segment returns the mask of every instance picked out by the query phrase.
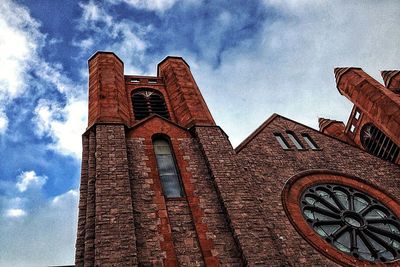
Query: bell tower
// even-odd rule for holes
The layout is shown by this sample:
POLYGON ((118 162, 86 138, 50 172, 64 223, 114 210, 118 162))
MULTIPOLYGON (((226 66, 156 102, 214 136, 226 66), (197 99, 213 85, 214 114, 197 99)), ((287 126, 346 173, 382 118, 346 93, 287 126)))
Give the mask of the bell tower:
POLYGON ((351 68, 336 68, 334 72, 336 79, 337 87, 340 93, 349 99, 354 105, 352 110, 346 127, 339 122, 328 122, 328 120, 320 120, 320 131, 349 143, 357 145, 371 154, 390 162, 400 164, 400 123, 400 71, 396 70, 381 72, 385 86, 380 83, 359 68, 349 67, 351 68))
POLYGON ((228 187, 220 185, 235 177, 233 150, 226 135, 215 123, 191 73, 189 65, 180 57, 167 57, 158 64, 157 76, 137 76, 124 74, 123 63, 113 52, 98 52, 89 59, 89 118, 88 127, 82 138, 83 144, 78 230, 76 246, 76 266, 176 266, 180 265, 193 266, 241 265, 244 261, 240 246, 229 220, 229 211, 235 207, 222 201, 228 187), (224 166, 218 163, 225 158, 224 166))

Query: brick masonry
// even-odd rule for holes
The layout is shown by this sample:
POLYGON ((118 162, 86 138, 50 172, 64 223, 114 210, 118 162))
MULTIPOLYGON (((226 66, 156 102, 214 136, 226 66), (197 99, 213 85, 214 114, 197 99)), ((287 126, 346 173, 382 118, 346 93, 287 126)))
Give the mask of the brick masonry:
POLYGON ((226 215, 220 204, 207 167, 201 153, 197 142, 188 131, 176 126, 157 116, 148 119, 138 127, 129 131, 128 146, 131 175, 131 182, 135 215, 137 225, 138 240, 144 240, 137 246, 139 262, 145 265, 163 262, 167 264, 167 260, 174 261, 181 266, 228 265, 240 265, 240 255, 227 225, 226 215), (176 199, 167 199, 163 197, 161 184, 157 173, 155 156, 153 151, 152 138, 155 132, 169 136, 182 181, 185 197, 176 199), (150 247, 153 251, 152 255, 147 254, 150 247), (144 220, 150 216, 151 220, 144 220))
MULTIPOLYGON (((79 210, 78 232, 76 246, 76 266, 337 266, 344 263, 337 258, 347 256, 335 250, 329 254, 333 248, 317 239, 304 235, 313 231, 305 224, 301 225, 303 218, 290 209, 298 210, 296 199, 287 195, 288 186, 299 177, 304 177, 308 181, 328 179, 332 173, 367 191, 378 199, 388 197, 394 201, 390 207, 397 207, 399 200, 400 169, 397 165, 383 161, 363 151, 343 134, 344 124, 337 122, 336 126, 322 133, 275 114, 234 150, 222 129, 216 125, 190 72, 190 68, 182 58, 168 57, 158 65, 158 77, 124 75, 122 62, 114 53, 98 52, 89 61, 89 126, 82 139, 83 147, 79 210), (177 198, 164 198, 153 147, 153 139, 161 136, 169 141, 185 196, 177 198), (170 121, 154 114, 140 121, 135 120, 130 97, 135 90, 147 88, 157 91, 163 95, 170 114, 170 121), (296 134, 306 149, 297 151, 291 143, 285 131, 291 131, 296 134), (320 147, 316 150, 309 149, 301 136, 302 132, 308 134, 320 147), (291 145, 290 149, 284 150, 275 139, 274 133, 280 133, 291 145), (321 244, 322 250, 314 244, 321 244)), ((337 73, 339 89, 350 96, 360 94, 352 91, 377 85, 356 68, 337 73)), ((374 113, 363 115, 364 119, 375 121, 376 117, 385 118, 381 111, 374 113)), ((355 265, 351 260, 345 264, 355 265)))
MULTIPOLYGON (((237 153, 242 165, 247 167, 252 179, 249 179, 249 187, 252 188, 250 202, 259 208, 257 212, 253 211, 248 213, 250 217, 264 221, 266 227, 263 233, 256 234, 252 227, 240 229, 242 235, 247 236, 257 235, 263 244, 273 239, 283 249, 272 251, 265 251, 256 254, 250 265, 255 264, 261 260, 267 262, 269 266, 280 266, 280 262, 287 260, 290 266, 334 266, 338 265, 321 254, 299 235, 287 218, 282 201, 282 191, 285 185, 290 178, 304 171, 319 170, 327 172, 334 171, 359 178, 367 183, 373 184, 383 192, 399 202, 399 196, 400 168, 396 165, 381 160, 357 148, 292 121, 278 115, 275 115, 250 142, 241 146, 237 153), (293 131, 299 138, 301 133, 308 133, 318 145, 321 150, 297 150, 293 148, 289 150, 283 150, 274 137, 274 133, 281 133, 289 140, 285 134, 287 130, 293 131), (269 225, 272 235, 268 235, 267 229, 269 225), (271 261, 275 258, 276 262, 271 261)), ((307 144, 303 142, 303 146, 307 148, 307 144)), ((270 248, 268 245, 263 248, 270 248)))
POLYGON ((362 113, 366 115, 369 119, 393 141, 400 146, 400 98, 398 95, 375 80, 361 69, 357 68, 336 68, 335 73, 339 92, 353 102, 356 107, 360 109, 362 113))

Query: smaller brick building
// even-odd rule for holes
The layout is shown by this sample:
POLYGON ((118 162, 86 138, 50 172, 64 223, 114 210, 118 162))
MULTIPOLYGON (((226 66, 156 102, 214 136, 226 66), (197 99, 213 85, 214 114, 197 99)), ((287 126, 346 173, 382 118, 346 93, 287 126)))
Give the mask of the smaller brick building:
POLYGON ((198 88, 187 63, 180 57, 168 57, 158 64, 157 77, 124 75, 123 62, 114 54, 109 52, 98 52, 89 59, 89 125, 83 136, 83 149, 78 228, 76 247, 76 266, 329 266, 348 265, 353 266, 400 265, 400 210, 399 185, 400 105, 398 91, 400 80, 400 71, 382 72, 386 88, 359 69, 353 68, 334 69, 339 92, 349 98, 355 105, 346 126, 341 122, 320 118, 320 132, 277 114, 273 115, 234 150, 222 128, 216 125, 198 88))

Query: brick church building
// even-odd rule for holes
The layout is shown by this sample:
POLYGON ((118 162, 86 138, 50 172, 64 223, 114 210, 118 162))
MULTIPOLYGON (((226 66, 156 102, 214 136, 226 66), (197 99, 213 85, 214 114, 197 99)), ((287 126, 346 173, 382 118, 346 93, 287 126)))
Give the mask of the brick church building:
POLYGON ((338 68, 334 71, 339 92, 355 104, 347 123, 325 119, 319 119, 320 127, 318 131, 277 114, 271 116, 237 147, 233 148, 225 132, 215 123, 186 62, 181 57, 168 57, 158 64, 156 77, 124 75, 124 63, 112 52, 98 52, 89 59, 89 119, 87 131, 83 135, 83 150, 75 266, 344 266, 400 266, 400 77, 400 71, 382 71, 385 87, 358 68, 338 68))

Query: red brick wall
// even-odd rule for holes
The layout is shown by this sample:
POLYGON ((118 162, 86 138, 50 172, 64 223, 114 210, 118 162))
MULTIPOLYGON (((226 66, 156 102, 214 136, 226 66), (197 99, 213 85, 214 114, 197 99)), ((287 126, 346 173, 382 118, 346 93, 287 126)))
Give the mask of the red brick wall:
POLYGON ((155 116, 129 131, 128 136, 128 150, 135 221, 135 230, 137 237, 137 247, 139 264, 178 264, 182 266, 213 266, 231 264, 240 264, 240 255, 227 224, 226 214, 220 203, 206 164, 196 141, 188 131, 155 116), (185 194, 184 198, 170 199, 165 199, 163 195, 151 139, 154 134, 163 134, 169 137, 181 178, 185 194))
POLYGON ((77 267, 84 266, 85 244, 85 235, 87 226, 86 225, 86 214, 88 194, 88 180, 89 148, 89 135, 83 135, 82 138, 83 151, 82 155, 81 176, 80 189, 79 210, 79 214, 77 231, 77 235, 75 256, 76 260, 75 264, 77 267))
MULTIPOLYGON (((300 236, 289 221, 282 206, 282 191, 288 179, 301 172, 314 169, 335 171, 358 177, 377 186, 383 192, 390 195, 399 202, 400 191, 399 187, 400 177, 400 168, 396 165, 381 160, 359 149, 327 136, 279 116, 277 117, 239 151, 238 159, 247 170, 250 177, 248 181, 249 185, 244 189, 237 187, 236 194, 246 194, 249 201, 243 209, 247 211, 245 220, 261 220, 265 226, 263 230, 255 228, 250 225, 240 228, 241 235, 239 239, 247 239, 252 240, 253 236, 257 237, 257 241, 264 247, 264 251, 257 251, 248 259, 250 266, 261 260, 269 262, 268 266, 280 266, 280 262, 288 261, 287 265, 298 266, 336 266, 336 264, 318 252, 300 236), (309 149, 304 151, 292 150, 283 150, 273 135, 277 131, 285 135, 285 130, 291 130, 301 139, 300 133, 308 133, 315 141, 322 150, 315 151, 309 149)), ((233 216, 239 221, 244 221, 244 218, 238 215, 233 216)), ((303 145, 307 147, 304 141, 303 145)))
POLYGON ((371 119, 378 128, 382 131, 394 142, 398 145, 400 145, 400 117, 400 99, 397 94, 382 85, 362 70, 357 68, 336 68, 335 73, 339 92, 348 98, 352 102, 365 114, 371 119))
MULTIPOLYGON (((76 250, 76 266, 163 266, 240 266, 244 265, 279 266, 337 266, 336 262, 330 260, 313 248, 295 229, 286 215, 282 200, 283 187, 291 177, 310 170, 334 171, 358 177, 376 186, 399 202, 399 190, 400 170, 398 166, 378 159, 356 148, 279 116, 275 116, 252 135, 235 152, 224 132, 216 126, 187 65, 182 58, 168 57, 158 65, 158 77, 124 76, 122 62, 114 54, 101 52, 89 59, 89 130, 83 135, 83 147, 81 192, 76 250), (164 198, 152 144, 154 133, 168 136, 176 161, 185 195, 181 198, 169 199, 164 198), (171 117, 170 121, 154 115, 139 122, 135 122, 130 95, 137 88, 153 88, 163 94, 171 117), (278 131, 285 136, 287 130, 291 130, 301 138, 300 133, 307 133, 313 138, 321 149, 317 150, 282 150, 273 134, 278 131), (140 78, 139 82, 131 82, 130 78, 140 78)), ((398 137, 398 132, 393 132, 396 127, 398 110, 393 108, 397 100, 390 98, 392 93, 358 69, 336 71, 339 90, 359 105, 363 105, 362 111, 385 129, 392 129, 388 135, 398 137)))
POLYGON ((123 125, 98 125, 93 126, 85 135, 84 139, 81 190, 76 257, 76 266, 131 266, 136 264, 136 248, 132 204, 129 182, 128 164, 126 151, 125 134, 125 129, 123 125))
POLYGON ((130 114, 127 93, 126 95, 124 76, 123 63, 115 54, 107 52, 97 52, 89 61, 89 108, 88 125, 89 127, 96 123, 102 122, 109 123, 122 123, 129 124, 130 114))
POLYGON ((172 107, 172 111, 177 119, 177 123, 183 126, 188 127, 198 124, 215 125, 214 121, 190 71, 189 66, 184 62, 182 58, 174 57, 168 57, 158 65, 158 73, 164 80, 167 91, 167 95, 172 107))

